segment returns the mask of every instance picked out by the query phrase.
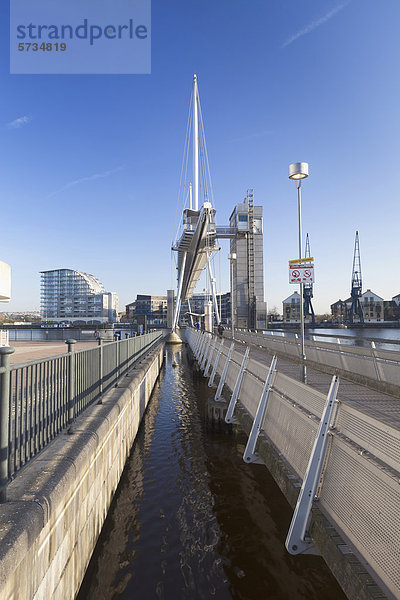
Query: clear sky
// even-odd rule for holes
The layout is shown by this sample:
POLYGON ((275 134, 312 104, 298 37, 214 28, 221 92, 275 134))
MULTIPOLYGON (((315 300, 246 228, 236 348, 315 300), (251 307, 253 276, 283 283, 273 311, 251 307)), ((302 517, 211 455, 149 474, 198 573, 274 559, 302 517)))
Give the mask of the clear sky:
MULTIPOLYGON (((400 46, 399 42, 400 4, 399 0, 301 0, 152 0, 152 75, 9 75, 8 9, 4 0, 0 6, 0 137, 1 259, 12 265, 12 302, 0 305, 0 310, 39 309, 41 269, 71 268, 95 274, 109 291, 117 291, 122 308, 140 293, 163 294, 171 287, 171 253, 180 171, 193 73, 198 75, 218 224, 227 224, 233 206, 244 198, 247 188, 254 188, 256 203, 264 206, 264 250, 265 294, 269 307, 277 305, 298 287, 288 285, 288 260, 297 256, 297 212, 295 184, 287 179, 288 163, 307 160, 311 173, 303 187, 303 230, 309 234, 316 267, 315 312, 327 312, 332 301, 349 296, 355 230, 359 230, 364 290, 368 288, 387 299, 400 292, 400 283, 397 275, 400 244, 399 168, 400 164, 400 46)), ((221 251, 222 291, 229 289, 227 245, 221 251)))

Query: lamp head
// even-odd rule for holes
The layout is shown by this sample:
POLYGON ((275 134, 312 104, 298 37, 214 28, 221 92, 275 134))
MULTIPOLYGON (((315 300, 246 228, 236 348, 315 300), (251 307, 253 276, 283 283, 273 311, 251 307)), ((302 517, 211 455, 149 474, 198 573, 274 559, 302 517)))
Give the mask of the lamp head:
POLYGON ((301 180, 307 178, 309 174, 309 164, 306 162, 300 162, 296 163, 293 163, 289 165, 289 178, 295 180, 301 180))

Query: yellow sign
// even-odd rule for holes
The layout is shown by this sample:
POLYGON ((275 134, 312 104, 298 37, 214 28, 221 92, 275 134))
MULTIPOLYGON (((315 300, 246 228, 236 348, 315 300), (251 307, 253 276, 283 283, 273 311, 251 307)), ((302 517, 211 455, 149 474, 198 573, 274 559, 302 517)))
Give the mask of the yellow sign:
POLYGON ((308 263, 313 262, 314 260, 313 256, 308 258, 289 260, 289 265, 295 264, 308 263))

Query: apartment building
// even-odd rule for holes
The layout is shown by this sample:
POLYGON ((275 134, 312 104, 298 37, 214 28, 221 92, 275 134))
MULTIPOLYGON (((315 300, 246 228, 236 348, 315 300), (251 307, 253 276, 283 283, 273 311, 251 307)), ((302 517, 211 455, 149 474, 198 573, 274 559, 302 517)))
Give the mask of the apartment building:
POLYGON ((118 307, 118 295, 114 292, 106 292, 101 282, 94 275, 70 269, 56 269, 41 272, 41 316, 43 321, 48 323, 89 324, 113 323, 117 321, 118 307))

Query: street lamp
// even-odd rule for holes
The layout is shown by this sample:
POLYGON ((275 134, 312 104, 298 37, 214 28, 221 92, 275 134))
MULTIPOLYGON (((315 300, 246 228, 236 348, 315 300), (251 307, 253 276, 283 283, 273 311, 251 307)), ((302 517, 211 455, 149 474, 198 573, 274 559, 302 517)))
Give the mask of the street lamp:
POLYGON ((233 277, 234 273, 233 270, 234 262, 236 259, 236 253, 231 253, 227 255, 230 261, 231 287, 231 323, 232 339, 234 339, 234 303, 233 282, 233 277))
MULTIPOLYGON (((301 212, 301 181, 309 176, 309 166, 307 162, 299 162, 297 163, 293 163, 289 165, 289 178, 296 182, 298 201, 298 225, 299 259, 302 259, 302 235, 301 212)), ((301 354, 303 361, 303 382, 306 383, 306 366, 305 362, 306 358, 305 352, 304 333, 304 316, 303 293, 304 284, 300 282, 300 318, 301 340, 301 354)))

